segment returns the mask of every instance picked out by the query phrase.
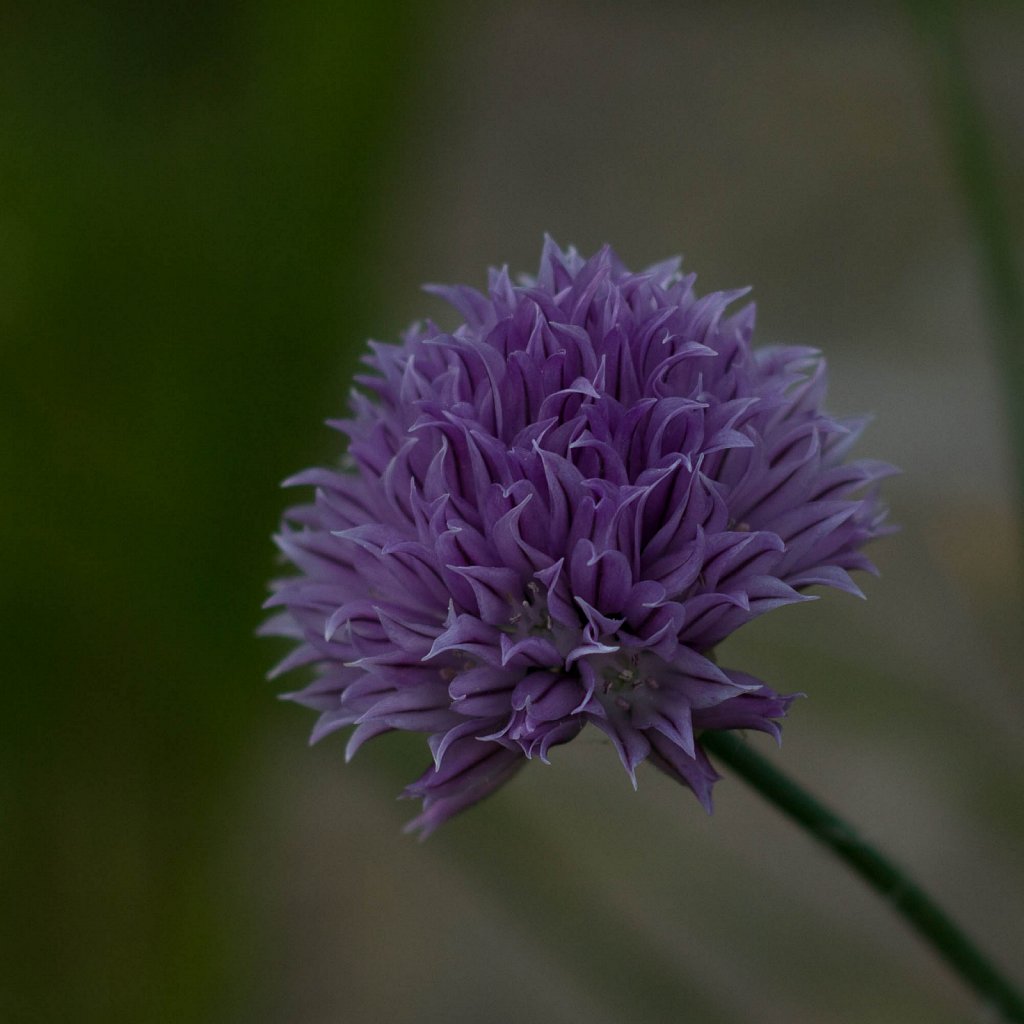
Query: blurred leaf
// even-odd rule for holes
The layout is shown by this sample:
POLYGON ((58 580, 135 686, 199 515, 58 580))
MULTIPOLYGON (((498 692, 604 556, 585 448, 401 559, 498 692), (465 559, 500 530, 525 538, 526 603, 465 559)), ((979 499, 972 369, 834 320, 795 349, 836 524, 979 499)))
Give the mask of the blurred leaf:
POLYGON ((273 653, 251 641, 272 559, 269 538, 282 502, 274 484, 314 449, 319 423, 345 385, 343 347, 361 342, 375 249, 369 220, 406 93, 415 83, 418 16, 400 4, 221 4, 206 5, 46 5, 6 14, 0 66, 5 95, 0 243, 6 279, 0 292, 5 391, 3 422, 5 615, 14 643, 4 674, 17 682, 5 712, 3 869, 7 882, 0 1015, 4 1020, 224 1021, 231 993, 258 984, 258 979, 225 977, 234 936, 231 912, 219 893, 218 830, 238 754, 277 708, 260 679, 273 653))
POLYGON ((992 338, 1004 395, 1005 413, 1015 454, 1018 496, 1021 504, 1020 527, 1024 532, 1024 284, 1017 256, 1014 226, 1003 194, 995 146, 971 77, 965 33, 968 10, 974 7, 955 0, 907 0, 918 30, 930 73, 936 111, 945 133, 953 171, 971 224, 990 315, 992 338))

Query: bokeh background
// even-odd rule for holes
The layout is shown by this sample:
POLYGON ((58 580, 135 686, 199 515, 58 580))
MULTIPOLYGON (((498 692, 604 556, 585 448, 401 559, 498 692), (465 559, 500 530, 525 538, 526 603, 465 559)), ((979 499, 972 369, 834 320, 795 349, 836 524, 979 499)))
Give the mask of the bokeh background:
MULTIPOLYGON (((414 317, 446 315, 418 286, 424 280, 483 282, 487 265, 534 268, 544 230, 587 251, 608 240, 635 266, 682 251, 704 290, 754 283, 761 340, 820 345, 831 360, 833 410, 877 414, 862 450, 905 468, 887 491, 903 533, 874 549, 884 577, 866 582, 867 604, 840 595, 766 617, 726 643, 722 659, 810 697, 794 709, 777 760, 907 864, 1019 980, 1024 978, 1024 725, 1019 548, 1009 442, 977 245, 951 162, 928 47, 906 7, 879 4, 586 2, 440 3, 214 0, 204 3, 40 3, 0 7, 0 445, 5 656, 0 767, 0 1021, 232 1023, 587 1021, 938 1024, 989 1018, 878 899, 735 779, 719 783, 715 817, 650 769, 635 795, 603 741, 583 738, 420 846, 399 830, 414 808, 392 798, 425 762, 418 738, 384 738, 344 768, 337 738, 308 751, 309 713, 279 702, 262 676, 281 648, 252 638, 275 557, 269 539, 285 502, 278 480, 339 453, 323 419, 343 412, 349 378, 366 336, 391 339, 414 317)), ((1017 3, 967 5, 962 38, 1016 240, 1024 220, 1024 13, 1017 3)))

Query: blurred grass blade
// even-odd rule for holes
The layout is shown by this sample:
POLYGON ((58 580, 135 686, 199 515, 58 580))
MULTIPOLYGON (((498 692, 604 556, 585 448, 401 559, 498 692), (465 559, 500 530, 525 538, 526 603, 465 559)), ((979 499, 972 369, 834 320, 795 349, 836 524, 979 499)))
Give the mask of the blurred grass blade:
POLYGON ((962 29, 967 6, 952 0, 908 0, 929 69, 935 107, 946 140, 953 169, 971 225, 985 287, 993 342, 1002 386, 1015 466, 1020 529, 1024 534, 1024 292, 1009 213, 1000 190, 995 151, 979 101, 971 81, 962 29))

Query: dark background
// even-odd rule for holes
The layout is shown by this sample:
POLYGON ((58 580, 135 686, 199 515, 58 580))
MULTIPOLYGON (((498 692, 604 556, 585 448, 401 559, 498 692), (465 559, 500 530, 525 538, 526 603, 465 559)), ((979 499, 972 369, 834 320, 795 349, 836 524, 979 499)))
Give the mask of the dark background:
MULTIPOLYGON (((722 660, 810 697, 794 709, 777 762, 840 808, 916 873, 1018 978, 1024 977, 1024 825, 1019 560, 1008 443, 971 227, 952 172, 922 44, 905 9, 878 4, 627 3, 255 3, 49 3, 0 6, 0 501, 5 643, 0 787, 0 1020, 7 1022, 392 1022, 454 1021, 951 1022, 985 1018, 975 1003, 877 898, 733 779, 721 782, 710 820, 687 793, 645 770, 636 796, 603 741, 583 738, 420 846, 399 830, 414 808, 391 799, 425 761, 418 737, 383 739, 345 768, 336 738, 308 752, 309 713, 279 703, 262 676, 281 648, 252 637, 274 558, 269 538, 286 500, 276 484, 293 470, 337 457, 337 438, 320 423, 344 410, 348 378, 367 335, 390 340, 413 318, 443 313, 417 286, 427 280, 482 282, 488 264, 534 269, 544 230, 587 251, 608 240, 635 267, 682 251, 704 290, 755 284, 761 340, 820 345, 831 360, 833 410, 877 414, 862 451, 905 468, 887 492, 904 533, 874 549, 883 577, 866 583, 867 605, 839 595, 762 620, 724 645, 722 660)), ((1024 12, 1009 3, 969 5, 963 37, 1017 240, 1024 217, 1024 12)))

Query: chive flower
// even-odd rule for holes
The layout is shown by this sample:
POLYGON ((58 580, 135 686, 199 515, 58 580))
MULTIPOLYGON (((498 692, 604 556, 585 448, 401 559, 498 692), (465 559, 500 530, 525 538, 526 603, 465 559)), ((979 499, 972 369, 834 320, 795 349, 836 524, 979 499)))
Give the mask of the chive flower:
POLYGON ((804 347, 751 347, 755 307, 728 310, 747 290, 698 295, 676 259, 631 273, 607 246, 588 260, 547 240, 537 276, 512 283, 507 270, 491 271, 486 295, 465 286, 427 287, 455 307, 464 322, 448 333, 429 321, 414 325, 397 346, 372 342, 346 419, 330 423, 349 438, 337 467, 307 469, 285 483, 316 488, 312 502, 289 508, 275 541, 298 574, 275 583, 263 632, 292 638, 296 646, 271 675, 312 665, 314 680, 288 698, 319 712, 312 740, 350 726, 347 758, 369 739, 396 729, 425 733, 433 762, 405 794, 422 799, 422 812, 407 827, 426 835, 448 818, 496 790, 534 756, 546 763, 553 748, 592 726, 608 736, 631 780, 645 759, 688 787, 709 811, 715 773, 700 743, 703 730, 756 729, 775 735, 792 701, 747 673, 718 665, 713 650, 740 626, 766 611, 814 598, 805 591, 818 584, 860 594, 849 572, 874 569, 860 549, 886 530, 875 484, 892 469, 879 461, 846 459, 866 420, 833 418, 825 412, 826 366, 818 351, 804 347))

